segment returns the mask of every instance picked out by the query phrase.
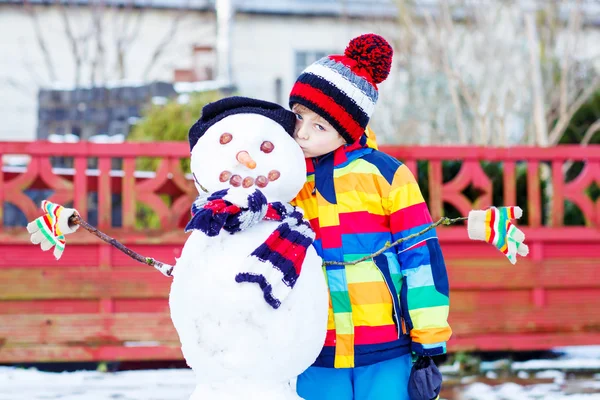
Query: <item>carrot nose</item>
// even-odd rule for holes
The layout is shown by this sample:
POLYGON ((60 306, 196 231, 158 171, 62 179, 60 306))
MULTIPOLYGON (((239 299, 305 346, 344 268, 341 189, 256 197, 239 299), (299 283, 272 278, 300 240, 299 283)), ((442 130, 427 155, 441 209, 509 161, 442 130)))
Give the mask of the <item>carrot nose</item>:
POLYGON ((256 168, 256 163, 252 158, 247 151, 241 151, 237 154, 236 158, 238 162, 244 165, 250 169, 252 169, 256 168))

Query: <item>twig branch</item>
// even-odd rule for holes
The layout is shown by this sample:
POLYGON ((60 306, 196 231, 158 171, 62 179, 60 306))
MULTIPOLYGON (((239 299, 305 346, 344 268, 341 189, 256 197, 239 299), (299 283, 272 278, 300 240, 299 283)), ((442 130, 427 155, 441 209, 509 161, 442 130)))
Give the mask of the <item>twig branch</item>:
POLYGON ((35 90, 31 88, 26 86, 22 83, 19 82, 15 79, 11 77, 4 77, 6 78, 0 79, 0 82, 4 82, 5 83, 10 87, 14 88, 17 91, 24 96, 29 99, 35 96, 35 90))
POLYGON ((42 32, 39 19, 34 7, 28 0, 24 0, 23 4, 26 11, 30 16, 32 20, 34 30, 36 39, 39 47, 43 55, 44 61, 51 81, 56 81, 57 77, 54 65, 50 55, 50 53, 46 44, 45 38, 42 32))
POLYGON ((392 243, 386 243, 386 245, 375 253, 368 255, 356 260, 348 262, 332 261, 326 261, 322 264, 327 265, 355 265, 361 262, 369 260, 380 255, 386 251, 386 250, 399 244, 422 235, 431 230, 441 225, 451 225, 455 223, 460 221, 464 221, 468 219, 468 217, 460 217, 452 219, 445 217, 441 217, 438 221, 424 229, 418 232, 405 237, 399 239, 392 243))
POLYGON ((530 58, 530 67, 533 95, 533 113, 535 125, 536 139, 536 144, 543 147, 548 147, 548 130, 545 118, 544 104, 543 85, 540 62, 540 44, 536 28, 535 16, 529 11, 525 16, 525 22, 530 58))
POLYGON ((90 74, 90 79, 92 86, 96 86, 96 75, 99 68, 100 70, 101 84, 104 84, 105 77, 104 70, 104 61, 105 49, 103 41, 103 26, 104 7, 105 7, 102 0, 99 4, 92 6, 92 18, 96 40, 96 51, 90 74))
POLYGON ((596 132, 600 131, 600 119, 598 119, 588 128, 581 142, 582 147, 583 146, 587 146, 590 142, 596 132))
POLYGON ((77 39, 72 29, 70 20, 68 16, 68 12, 60 0, 59 2, 57 2, 64 25, 65 33, 70 44, 72 53, 74 58, 75 66, 75 86, 79 87, 81 83, 81 73, 82 59, 80 50, 77 39))
POLYGON ((133 251, 115 239, 100 231, 95 227, 91 225, 81 218, 78 214, 75 214, 69 218, 69 225, 78 225, 107 243, 113 246, 135 260, 146 265, 152 266, 167 276, 172 276, 173 266, 161 262, 149 257, 145 257, 133 251))
MULTIPOLYGON (((451 78, 453 71, 450 65, 449 58, 450 58, 449 51, 446 46, 440 46, 443 69, 447 80, 452 102, 455 109, 455 115, 456 123, 459 139, 459 143, 462 145, 466 145, 467 141, 464 124, 462 107, 456 86, 456 82, 451 78)), ((453 35, 454 30, 451 13, 447 0, 443 2, 443 17, 444 25, 449 36, 453 35)), ((441 37, 441 28, 438 32, 438 36, 440 43, 444 43, 441 37)))
MULTIPOLYGON (((589 126, 581 142, 581 146, 587 146, 590 142, 594 135, 596 133, 600 131, 600 118, 593 123, 593 124, 589 126)), ((566 161, 563 167, 563 173, 565 176, 573 164, 573 161, 566 161)))
MULTIPOLYGON (((127 52, 139 34, 144 13, 141 7, 137 10, 135 16, 133 16, 134 8, 134 0, 128 0, 125 7, 122 11, 122 18, 120 21, 116 18, 117 21, 112 31, 116 33, 116 67, 118 79, 123 79, 127 76, 126 59, 127 52), (130 33, 130 24, 133 23, 133 27, 130 33)), ((116 7, 115 8, 115 14, 117 17, 118 13, 116 7)))
POLYGON ((161 41, 156 47, 142 75, 144 80, 148 80, 151 71, 164 52, 168 45, 174 38, 177 32, 180 23, 183 18, 187 13, 189 6, 190 0, 188 0, 184 6, 182 6, 175 18, 174 18, 168 31, 165 35, 161 41))
POLYGON ((552 130, 549 136, 550 136, 549 140, 550 144, 555 145, 559 142, 568 126, 573 116, 581 107, 596 91, 600 90, 600 79, 598 76, 580 95, 571 105, 568 110, 567 113, 561 116, 552 130))

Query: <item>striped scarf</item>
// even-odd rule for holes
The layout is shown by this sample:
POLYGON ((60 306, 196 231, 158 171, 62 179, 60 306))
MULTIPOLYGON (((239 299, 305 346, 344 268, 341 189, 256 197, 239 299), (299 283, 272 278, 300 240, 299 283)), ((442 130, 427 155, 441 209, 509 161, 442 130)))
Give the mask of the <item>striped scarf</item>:
POLYGON ((275 309, 279 308, 282 302, 292 290, 299 276, 308 247, 312 244, 315 236, 308 222, 304 220, 302 212, 291 205, 278 202, 268 203, 264 195, 258 190, 252 193, 243 201, 234 203, 226 188, 208 196, 200 195, 192 206, 192 217, 184 231, 199 230, 211 237, 217 236, 223 230, 231 234, 241 232, 264 220, 280 221, 279 225, 267 239, 249 255, 243 266, 243 272, 238 273, 235 278, 237 283, 247 282, 259 284, 266 302, 275 309))

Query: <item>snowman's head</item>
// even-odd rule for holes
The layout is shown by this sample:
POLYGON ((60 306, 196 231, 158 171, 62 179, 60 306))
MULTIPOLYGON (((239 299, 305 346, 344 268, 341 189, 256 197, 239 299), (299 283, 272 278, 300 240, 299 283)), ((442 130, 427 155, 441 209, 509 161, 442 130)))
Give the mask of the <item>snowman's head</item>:
POLYGON ((301 149, 292 138, 296 118, 293 113, 276 104, 242 97, 230 97, 210 104, 204 107, 202 116, 190 130, 189 137, 191 149, 191 168, 198 191, 205 189, 209 193, 228 188, 236 188, 236 192, 245 192, 249 194, 258 189, 263 193, 269 202, 290 202, 300 190, 306 179, 306 170, 304 156, 301 149))

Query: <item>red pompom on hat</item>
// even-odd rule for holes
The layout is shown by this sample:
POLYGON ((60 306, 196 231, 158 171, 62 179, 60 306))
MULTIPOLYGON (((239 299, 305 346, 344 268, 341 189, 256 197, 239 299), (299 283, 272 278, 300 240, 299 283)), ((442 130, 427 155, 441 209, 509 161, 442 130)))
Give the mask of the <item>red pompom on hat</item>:
POLYGON ((391 68, 393 54, 393 50, 388 42, 381 36, 374 34, 364 34, 351 40, 344 52, 345 56, 356 61, 358 65, 366 70, 372 78, 374 84, 378 84, 384 81, 389 75, 391 68))
POLYGON ((387 78, 391 69, 393 50, 389 43, 381 36, 374 34, 364 34, 351 40, 345 50, 343 55, 330 55, 321 59, 307 67, 298 78, 292 89, 289 102, 291 107, 295 104, 301 104, 318 114, 330 123, 350 145, 362 137, 378 99, 378 90, 377 85, 387 78))

